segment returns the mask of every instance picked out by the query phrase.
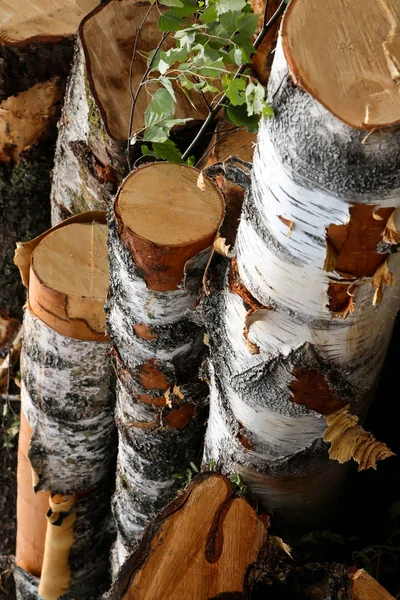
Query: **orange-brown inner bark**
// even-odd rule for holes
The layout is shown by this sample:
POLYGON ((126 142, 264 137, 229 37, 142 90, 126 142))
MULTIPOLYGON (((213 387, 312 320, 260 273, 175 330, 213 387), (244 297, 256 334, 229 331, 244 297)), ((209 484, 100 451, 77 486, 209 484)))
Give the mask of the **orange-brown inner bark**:
POLYGON ((335 391, 331 389, 325 377, 315 369, 303 368, 295 368, 291 373, 296 379, 289 384, 289 388, 293 395, 293 401, 297 404, 304 406, 309 410, 313 410, 321 414, 326 415, 336 411, 345 406, 347 402, 338 396, 335 391))

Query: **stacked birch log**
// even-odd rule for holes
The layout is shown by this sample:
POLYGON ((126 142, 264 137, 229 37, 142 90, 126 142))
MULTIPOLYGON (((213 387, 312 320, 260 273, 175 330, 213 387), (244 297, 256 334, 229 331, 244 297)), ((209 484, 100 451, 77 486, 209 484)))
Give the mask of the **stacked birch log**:
POLYGON ((15 260, 20 269, 23 282, 28 289, 28 303, 25 309, 21 366, 22 381, 21 394, 22 409, 18 469, 16 578, 18 599, 25 600, 41 597, 47 600, 58 597, 97 599, 108 587, 109 548, 113 537, 113 528, 110 511, 110 499, 114 474, 115 440, 114 436, 112 368, 107 353, 104 306, 108 286, 107 227, 103 213, 87 213, 73 218, 17 249, 15 260))
POLYGON ((117 475, 113 509, 118 531, 113 562, 114 573, 121 566, 148 521, 174 497, 180 484, 179 477, 191 462, 199 464, 203 446, 207 386, 197 378, 204 349, 202 327, 193 321, 194 308, 212 243, 223 219, 224 207, 222 196, 213 182, 204 176, 204 191, 197 187, 198 171, 192 167, 161 163, 147 166, 132 173, 123 183, 117 195, 109 225, 110 292, 107 308, 107 324, 114 352, 114 363, 118 379, 116 417, 119 436, 117 475))

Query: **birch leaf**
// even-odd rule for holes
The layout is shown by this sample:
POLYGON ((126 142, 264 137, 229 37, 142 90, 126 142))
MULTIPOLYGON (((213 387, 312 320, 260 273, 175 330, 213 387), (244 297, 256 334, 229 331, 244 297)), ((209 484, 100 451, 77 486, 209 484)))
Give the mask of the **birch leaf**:
POLYGON ((376 469, 377 462, 395 455, 385 444, 378 441, 374 438, 372 434, 364 430, 358 422, 358 417, 349 413, 347 409, 349 405, 337 411, 326 416, 327 428, 323 437, 324 441, 330 442, 329 456, 332 460, 336 460, 340 463, 344 463, 352 459, 358 463, 360 471, 370 468, 376 469))
POLYGON ((373 305, 375 305, 382 302, 383 296, 383 288, 386 287, 395 285, 396 278, 394 274, 389 271, 388 264, 388 259, 383 264, 379 266, 372 278, 372 285, 375 289, 373 300, 373 305))
POLYGON ((394 210, 388 220, 384 231, 382 235, 382 240, 389 244, 400 244, 400 232, 398 232, 395 226, 394 221, 393 214, 394 216, 394 210))

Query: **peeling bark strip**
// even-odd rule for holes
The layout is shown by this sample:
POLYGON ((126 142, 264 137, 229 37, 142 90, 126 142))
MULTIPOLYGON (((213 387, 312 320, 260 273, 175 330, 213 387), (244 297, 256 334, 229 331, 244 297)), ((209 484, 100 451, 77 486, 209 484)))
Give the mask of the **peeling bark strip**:
POLYGON ((216 187, 205 177, 206 191, 201 192, 196 184, 199 171, 191 167, 161 163, 156 163, 137 170, 126 179, 117 196, 109 231, 110 291, 107 312, 108 331, 114 348, 114 360, 118 378, 116 420, 119 433, 119 448, 116 487, 113 506, 118 528, 118 538, 114 555, 114 570, 120 566, 148 521, 173 498, 181 482, 174 477, 185 474, 190 461, 197 461, 202 447, 207 392, 205 384, 199 381, 197 375, 203 352, 203 330, 192 319, 198 292, 212 242, 223 218, 223 200, 216 187))
MULTIPOLYGON (((67 89, 65 104, 59 129, 51 198, 52 202, 52 223, 57 223, 69 216, 87 210, 104 209, 111 204, 116 191, 128 171, 126 152, 132 102, 130 83, 135 94, 147 66, 147 54, 155 48, 161 35, 157 27, 159 12, 156 7, 151 11, 141 33, 132 72, 132 83, 128 80, 137 31, 151 3, 141 0, 111 0, 100 5, 87 16, 80 25, 73 66, 67 89)), ((209 110, 202 100, 195 109, 177 85, 177 116, 202 120, 209 110)), ((143 128, 144 113, 149 97, 143 89, 137 102, 131 131, 143 128)), ((167 39, 162 48, 166 50, 173 46, 174 40, 167 39)), ((155 87, 150 85, 148 91, 153 92, 155 87)))
POLYGON ((21 375, 22 423, 26 422, 26 434, 20 441, 30 447, 27 460, 25 447, 20 447, 17 550, 17 587, 20 599, 42 597, 46 600, 60 597, 97 599, 108 586, 109 550, 113 536, 109 506, 114 468, 114 429, 111 367, 107 353, 104 310, 101 324, 97 303, 104 303, 108 285, 107 265, 106 224, 92 223, 93 213, 78 217, 17 249, 17 261, 25 284, 29 285, 28 304, 24 318, 24 333, 21 357, 21 375), (39 498, 45 491, 50 497, 47 531, 44 536, 45 517, 49 504, 45 508, 39 498), (37 512, 38 529, 36 533, 30 526, 28 515, 37 512), (29 462, 33 488, 37 495, 29 502, 29 462), (49 316, 54 328, 33 313, 37 307, 43 320, 49 316))
POLYGON ((211 473, 203 473, 173 502, 149 524, 137 549, 125 564, 109 595, 112 600, 181 600, 206 600, 223 597, 244 597, 246 573, 249 567, 256 559, 267 538, 266 527, 246 501, 234 496, 229 480, 223 476, 211 473))
MULTIPOLYGON (((252 192, 245 200, 237 241, 237 261, 240 280, 247 295, 232 294, 223 276, 220 285, 224 293, 209 296, 207 312, 211 361, 211 400, 204 463, 216 462, 225 473, 238 472, 254 494, 271 510, 291 524, 320 520, 330 502, 334 504, 345 469, 328 458, 328 445, 322 440, 327 426, 324 416, 349 404, 349 411, 363 421, 373 394, 386 352, 399 302, 400 257, 384 241, 390 217, 396 230, 400 229, 400 156, 399 131, 375 133, 365 140, 365 132, 350 128, 292 82, 281 45, 279 43, 269 85, 269 100, 273 106, 275 117, 261 123, 252 176, 252 192), (353 305, 336 307, 348 313, 334 316, 328 308, 332 282, 342 285, 353 305), (250 354, 242 334, 250 304, 245 297, 256 299, 259 305, 275 309, 255 311, 248 328, 248 339, 259 348, 259 354, 250 354), (294 223, 289 238, 287 226, 278 215, 294 223), (243 434, 252 447, 251 451, 241 443, 243 434), (329 252, 341 261, 326 260, 329 252)), ((310 22, 295 19, 296 7, 306 4, 301 0, 293 0, 285 19, 293 19, 305 31, 310 22)), ((342 27, 352 41, 353 20, 342 27)), ((329 3, 322 11, 339 7, 337 3, 329 3)), ((324 20, 334 28, 339 20, 324 20)), ((320 7, 310 2, 317 16, 320 7)), ((345 92, 340 82, 339 93, 345 92)))

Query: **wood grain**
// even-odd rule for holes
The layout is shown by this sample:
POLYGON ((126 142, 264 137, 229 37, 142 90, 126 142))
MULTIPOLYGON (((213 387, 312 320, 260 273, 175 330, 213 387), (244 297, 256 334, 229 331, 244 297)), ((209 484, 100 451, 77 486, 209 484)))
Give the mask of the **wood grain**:
POLYGON ((234 496, 229 480, 224 476, 213 473, 200 474, 184 493, 153 520, 147 528, 137 551, 129 558, 111 592, 111 600, 180 600, 184 599, 199 600, 208 600, 222 594, 243 593, 245 575, 249 565, 257 559, 258 553, 265 542, 267 533, 265 526, 245 500, 234 496))

